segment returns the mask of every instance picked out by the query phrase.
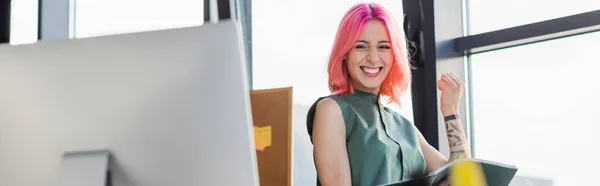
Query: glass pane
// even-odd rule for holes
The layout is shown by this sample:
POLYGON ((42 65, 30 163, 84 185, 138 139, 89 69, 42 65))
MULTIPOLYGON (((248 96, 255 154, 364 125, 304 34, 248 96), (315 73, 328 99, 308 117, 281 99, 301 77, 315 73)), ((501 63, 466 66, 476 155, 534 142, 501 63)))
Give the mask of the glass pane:
POLYGON ((36 42, 38 37, 38 0, 12 0, 11 3, 10 38, 10 44, 12 45, 27 44, 36 42))
POLYGON ((537 0, 505 0, 501 1, 491 0, 467 0, 469 5, 469 25, 471 34, 475 34, 507 28, 547 20, 600 9, 600 1, 596 0, 579 0, 559 1, 537 0))
POLYGON ((520 169, 517 174, 521 177, 536 178, 538 182, 551 181, 553 186, 597 185, 597 166, 600 166, 600 152, 596 149, 600 141, 597 105, 600 105, 600 87, 596 85, 598 77, 600 43, 591 41, 600 41, 600 33, 591 33, 572 37, 479 54, 472 56, 472 79, 475 153, 477 157, 517 165, 520 169))
POLYGON ((204 16, 203 1, 199 0, 171 0, 167 1, 161 0, 75 0, 75 37, 80 38, 127 33, 167 29, 194 26, 202 25, 204 21, 204 16))
MULTIPOLYGON (((253 75, 253 88, 257 89, 292 86, 294 91, 293 122, 293 185, 315 185, 316 179, 312 153, 312 147, 306 129, 305 121, 308 108, 318 97, 328 95, 326 63, 339 23, 344 14, 349 8, 362 0, 279 0, 275 1, 255 0, 252 3, 252 39, 253 61, 252 65, 253 75)), ((402 0, 374 0, 391 11, 396 20, 402 21, 403 15, 402 0)), ((412 105, 409 93, 403 97, 404 104, 402 108, 395 109, 412 121, 412 105)))

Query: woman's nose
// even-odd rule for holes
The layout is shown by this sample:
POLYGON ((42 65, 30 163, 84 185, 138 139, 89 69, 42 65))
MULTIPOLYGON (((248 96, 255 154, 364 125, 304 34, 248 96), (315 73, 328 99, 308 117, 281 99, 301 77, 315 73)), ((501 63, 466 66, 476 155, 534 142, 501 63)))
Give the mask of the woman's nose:
POLYGON ((368 61, 375 63, 379 61, 379 54, 377 50, 375 49, 371 49, 369 52, 367 57, 368 61))

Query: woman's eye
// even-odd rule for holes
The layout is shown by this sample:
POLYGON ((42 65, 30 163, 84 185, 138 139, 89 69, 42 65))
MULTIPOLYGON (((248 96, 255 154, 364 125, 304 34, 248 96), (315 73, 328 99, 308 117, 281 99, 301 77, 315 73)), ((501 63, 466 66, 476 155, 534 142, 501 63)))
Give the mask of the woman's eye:
POLYGON ((379 49, 390 49, 390 46, 386 45, 381 45, 383 46, 379 46, 379 49))
POLYGON ((354 47, 357 49, 363 49, 368 48, 364 45, 358 45, 354 47))

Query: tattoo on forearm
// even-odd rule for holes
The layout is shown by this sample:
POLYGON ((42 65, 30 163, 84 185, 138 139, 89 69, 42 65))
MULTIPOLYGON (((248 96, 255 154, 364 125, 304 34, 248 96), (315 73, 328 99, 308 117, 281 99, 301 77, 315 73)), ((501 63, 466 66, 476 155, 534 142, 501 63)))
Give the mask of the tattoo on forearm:
POLYGON ((450 161, 463 158, 468 158, 468 154, 464 145, 468 144, 467 143, 464 134, 461 129, 456 122, 456 120, 445 121, 446 126, 446 130, 449 144, 451 152, 450 155, 450 161))
POLYGON ((453 122, 456 120, 453 120, 445 122, 446 124, 447 135, 449 142, 450 147, 452 147, 462 145, 464 144, 463 138, 461 136, 462 133, 460 128, 456 126, 457 125, 453 122))

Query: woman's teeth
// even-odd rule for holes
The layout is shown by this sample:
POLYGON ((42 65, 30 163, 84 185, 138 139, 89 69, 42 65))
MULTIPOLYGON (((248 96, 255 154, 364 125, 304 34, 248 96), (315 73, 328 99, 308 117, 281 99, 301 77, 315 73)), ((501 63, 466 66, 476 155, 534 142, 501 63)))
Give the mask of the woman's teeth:
POLYGON ((362 67, 362 70, 368 73, 374 73, 372 74, 377 73, 382 69, 380 68, 374 68, 366 67, 362 67))

